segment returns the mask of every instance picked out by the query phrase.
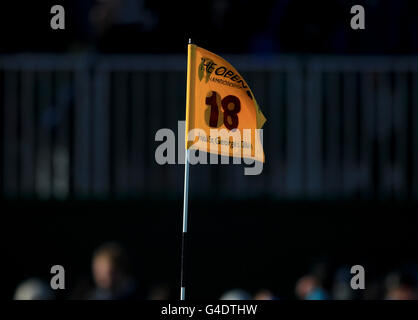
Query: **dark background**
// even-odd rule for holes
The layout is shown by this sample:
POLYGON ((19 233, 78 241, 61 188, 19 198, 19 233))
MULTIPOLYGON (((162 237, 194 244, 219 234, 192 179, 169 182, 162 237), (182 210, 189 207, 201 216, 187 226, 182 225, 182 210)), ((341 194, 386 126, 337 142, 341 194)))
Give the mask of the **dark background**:
POLYGON ((337 54, 410 54, 417 53, 418 47, 417 21, 418 5, 415 1, 367 0, 358 1, 344 0, 325 0, 318 3, 306 0, 268 0, 258 4, 248 0, 241 1, 211 0, 203 4, 196 1, 186 1, 176 2, 160 0, 148 1, 98 1, 90 0, 48 1, 37 3, 26 1, 17 3, 10 1, 3 2, 1 12, 2 52, 63 52, 83 50, 97 50, 101 52, 138 53, 184 53, 186 43, 190 37, 197 43, 219 53, 314 53, 337 54), (56 4, 62 4, 66 11, 66 30, 56 32, 50 28, 50 8, 56 4), (350 26, 351 15, 350 8, 354 5, 363 5, 366 12, 366 29, 361 32, 354 32, 350 26), (92 16, 97 8, 108 14, 107 8, 123 8, 109 11, 114 13, 103 33, 99 32, 92 16), (123 20, 119 16, 128 16, 130 20, 123 20), (136 12, 129 16, 129 9, 136 12))
MULTIPOLYGON (((232 165, 204 169, 192 166, 190 188, 190 247, 188 296, 193 299, 217 298, 228 289, 239 287, 253 293, 262 288, 267 288, 280 298, 293 299, 295 282, 302 276, 319 268, 325 273, 323 287, 329 290, 332 286, 335 271, 342 266, 363 265, 366 270, 366 288, 377 291, 369 296, 378 299, 385 297, 384 280, 389 272, 399 271, 417 275, 417 167, 414 144, 417 138, 415 117, 417 109, 413 87, 416 72, 408 69, 403 72, 389 71, 390 90, 394 88, 397 74, 406 74, 407 109, 405 164, 401 168, 406 180, 402 188, 382 186, 386 172, 381 170, 384 160, 396 164, 398 142, 403 139, 394 128, 386 138, 370 143, 375 149, 369 163, 370 183, 345 190, 344 165, 327 175, 320 175, 322 190, 309 186, 310 160, 302 155, 300 191, 281 185, 287 168, 271 155, 275 149, 271 128, 288 128, 286 114, 276 113, 266 98, 261 98, 262 109, 267 119, 265 138, 266 166, 261 176, 226 182, 222 178, 232 165), (242 183, 245 187, 228 195, 222 192, 242 183), (329 183, 333 172, 339 173, 335 183, 329 183)), ((92 63, 88 70, 93 73, 100 58, 118 54, 153 57, 162 64, 169 55, 176 54, 186 61, 186 44, 189 37, 198 45, 218 54, 245 54, 260 60, 283 55, 300 59, 336 57, 354 58, 352 65, 367 56, 374 62, 375 57, 415 59, 418 52, 418 3, 414 1, 233 1, 145 1, 131 23, 120 23, 113 17, 101 33, 90 17, 98 2, 96 1, 3 1, 0 10, 0 52, 4 58, 29 53, 35 61, 48 61, 51 56, 86 54, 92 63), (60 3, 66 8, 66 31, 52 31, 49 26, 51 5, 60 3), (366 11, 366 31, 353 31, 350 27, 350 6, 363 3, 366 11)), ((146 147, 138 156, 149 172, 139 188, 124 182, 127 176, 136 177, 134 170, 119 174, 118 140, 112 140, 118 125, 110 126, 109 176, 110 182, 107 192, 94 193, 91 181, 86 189, 79 181, 92 179, 90 170, 77 170, 78 109, 75 97, 69 97, 67 118, 69 149, 68 191, 63 198, 51 192, 46 196, 36 191, 34 177, 29 191, 23 189, 24 169, 19 163, 15 182, 10 179, 4 163, 9 154, 6 131, 1 132, 1 191, 2 235, 1 239, 2 298, 11 299, 17 284, 28 277, 37 276, 49 281, 51 265, 61 264, 66 268, 67 290, 58 294, 61 299, 73 298, 77 283, 91 283, 90 262, 92 251, 106 240, 118 241, 128 249, 144 299, 153 285, 168 284, 173 299, 179 294, 180 271, 183 165, 160 167, 154 163, 155 131, 162 127, 175 128, 178 120, 184 120, 185 68, 173 74, 177 99, 174 112, 167 116, 150 94, 138 114, 153 114, 157 122, 143 124, 142 140, 146 147)), ((267 96, 275 90, 261 84, 271 78, 257 69, 248 81, 257 98, 267 96)), ((153 77, 152 70, 144 78, 145 82, 170 87, 169 81, 153 77)), ((59 80, 53 78, 54 101, 58 99, 59 80)), ((1 94, 6 95, 5 72, 1 71, 1 94)), ((379 120, 381 97, 376 99, 375 119, 379 120)), ((2 128, 7 128, 8 113, 2 112, 2 128)), ((280 153, 283 161, 290 161, 285 146, 280 153)), ((85 132, 92 132, 95 120, 92 116, 85 132)), ((16 94, 22 99, 23 85, 17 85, 16 94)), ((326 171, 331 165, 324 160, 319 167, 326 171)), ((109 89, 116 90, 117 80, 111 80, 109 89)), ((85 150, 93 154, 95 140, 85 150)), ((344 105, 349 98, 342 94, 340 103, 344 105)), ((364 132, 354 135, 360 144, 364 132)), ((342 150, 339 158, 342 163, 347 156, 342 150)), ((344 146, 349 143, 342 138, 337 144, 344 146)), ((53 138, 58 131, 59 125, 51 130, 53 138)), ((244 173, 241 167, 233 171, 238 175, 244 173)), ((91 170, 98 162, 89 161, 91 170)), ((36 151, 40 144, 38 140, 33 146, 36 151)), ((112 113, 116 117, 118 108, 114 107, 112 113)), ((20 147, 22 135, 16 141, 20 147)), ((303 139, 305 149, 309 140, 303 139)), ((325 159, 328 151, 323 149, 325 159)))
MULTIPOLYGON (((415 204, 360 202, 280 202, 265 199, 254 201, 221 201, 216 204, 208 204, 203 201, 192 200, 190 204, 191 217, 189 221, 190 258, 188 264, 189 296, 195 299, 209 299, 218 297, 228 288, 242 287, 254 294, 259 288, 268 288, 283 299, 294 299, 294 283, 301 276, 321 265, 326 265, 325 287, 331 288, 334 273, 338 267, 360 264, 366 268, 366 288, 383 290, 380 285, 387 273, 394 270, 413 271, 417 239, 416 229, 417 221, 415 204)), ((131 254, 144 294, 155 284, 168 283, 172 289, 173 298, 177 299, 180 259, 181 201, 160 201, 155 198, 141 201, 85 202, 46 203, 32 202, 6 203, 3 207, 6 225, 14 230, 7 233, 5 252, 4 274, 9 275, 3 281, 3 296, 9 298, 16 282, 27 277, 37 275, 48 278, 50 265, 60 263, 66 267, 68 290, 73 291, 77 282, 88 276, 91 252, 104 241, 117 240, 124 244, 131 254)), ((383 298, 378 294, 375 298, 383 298)))

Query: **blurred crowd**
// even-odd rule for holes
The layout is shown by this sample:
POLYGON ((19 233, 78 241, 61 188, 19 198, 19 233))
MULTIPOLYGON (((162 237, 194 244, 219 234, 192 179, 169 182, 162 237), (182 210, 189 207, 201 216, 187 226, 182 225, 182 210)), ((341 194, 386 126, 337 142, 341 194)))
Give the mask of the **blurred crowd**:
MULTIPOLYGON (((379 279, 368 280, 366 271, 365 284, 365 289, 353 290, 350 285, 352 276, 349 267, 340 267, 330 276, 324 263, 320 263, 311 268, 311 272, 301 276, 295 283, 293 293, 281 296, 275 288, 263 288, 252 292, 239 287, 225 291, 218 299, 223 300, 275 300, 292 298, 302 300, 413 300, 418 299, 418 269, 409 267, 402 270, 393 271, 379 279)), ((141 293, 143 289, 135 278, 130 262, 130 258, 123 246, 113 242, 104 244, 95 250, 92 256, 91 265, 91 282, 83 280, 74 286, 66 298, 80 300, 132 300, 137 299, 160 300, 179 299, 173 294, 175 290, 165 283, 153 286, 149 289, 145 296, 141 293)), ((57 298, 49 283, 39 278, 29 278, 20 283, 15 290, 14 299, 19 300, 51 300, 57 298)))

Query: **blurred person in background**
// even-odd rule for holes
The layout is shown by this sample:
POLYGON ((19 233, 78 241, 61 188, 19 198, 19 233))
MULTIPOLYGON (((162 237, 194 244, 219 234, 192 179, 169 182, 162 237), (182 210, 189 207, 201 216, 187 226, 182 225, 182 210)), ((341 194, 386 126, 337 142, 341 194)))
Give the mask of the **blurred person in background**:
POLYGON ((295 293, 298 298, 302 300, 325 300, 329 299, 327 292, 321 287, 319 279, 313 275, 305 275, 297 281, 295 289, 295 293))
POLYGON ((88 295, 88 299, 99 300, 126 300, 138 298, 138 287, 136 282, 129 272, 128 256, 123 247, 116 243, 109 242, 102 245, 94 252, 92 260, 92 271, 95 287, 92 292, 88 295))
POLYGON ((416 284, 416 282, 410 274, 399 272, 395 272, 388 275, 385 281, 386 290, 386 294, 385 299, 388 300, 414 300, 418 299, 416 284))
POLYGON ((51 300, 55 299, 54 293, 49 284, 42 280, 38 278, 31 278, 24 281, 17 286, 14 296, 14 300, 51 300))
POLYGON ((221 295, 220 300, 251 300, 252 298, 250 294, 246 291, 242 289, 232 289, 227 291, 221 295))
POLYGON ((276 299, 271 291, 267 289, 262 289, 258 291, 257 291, 255 295, 254 296, 254 300, 274 300, 276 299))

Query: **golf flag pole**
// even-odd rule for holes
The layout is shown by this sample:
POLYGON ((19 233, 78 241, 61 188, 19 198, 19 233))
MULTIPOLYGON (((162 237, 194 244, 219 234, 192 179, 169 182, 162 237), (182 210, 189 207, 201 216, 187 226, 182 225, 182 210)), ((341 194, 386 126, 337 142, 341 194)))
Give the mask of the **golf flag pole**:
MULTIPOLYGON (((184 188, 183 211, 182 241, 181 266, 181 287, 180 300, 185 300, 185 286, 186 278, 185 280, 186 270, 186 250, 187 246, 186 241, 188 218, 188 204, 189 182, 189 149, 187 149, 188 127, 186 123, 185 142, 185 160, 184 183, 184 188)), ((188 50, 187 81, 186 114, 186 122, 187 124, 188 110, 190 100, 191 90, 190 86, 191 76, 191 58, 190 47, 188 50)), ((191 40, 189 37, 189 45, 191 44, 191 40)))
POLYGON ((182 248, 181 263, 181 300, 185 300, 187 251, 189 244, 187 237, 188 221, 189 164, 190 156, 190 149, 231 157, 248 158, 261 162, 265 161, 264 153, 262 145, 262 133, 261 129, 266 120, 258 105, 252 92, 247 83, 234 67, 223 58, 209 51, 194 45, 189 38, 187 65, 186 110, 185 133, 185 160, 183 218, 182 248), (195 134, 197 129, 200 134, 195 134))
POLYGON ((181 266, 181 290, 180 299, 185 301, 185 275, 186 241, 187 228, 188 218, 188 202, 189 180, 189 164, 188 160, 189 150, 186 150, 185 155, 185 163, 184 184, 184 188, 183 211, 183 216, 182 239, 182 243, 181 266))

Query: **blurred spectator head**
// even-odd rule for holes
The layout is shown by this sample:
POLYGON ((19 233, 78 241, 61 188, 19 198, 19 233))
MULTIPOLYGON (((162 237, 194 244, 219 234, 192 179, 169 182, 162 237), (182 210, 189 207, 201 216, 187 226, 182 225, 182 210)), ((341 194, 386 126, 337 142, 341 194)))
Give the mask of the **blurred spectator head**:
POLYGON ((249 293, 242 289, 231 289, 233 290, 226 291, 220 298, 220 300, 251 300, 251 296, 249 293))
POLYGON ((126 252, 121 246, 116 243, 105 243, 94 252, 92 262, 92 270, 94 282, 98 288, 106 290, 115 290, 119 283, 127 276, 128 260, 126 252))
POLYGON ((408 274, 399 273, 395 272, 397 273, 392 273, 388 275, 385 282, 386 290, 386 300, 413 300, 418 299, 416 285, 415 281, 412 276, 408 274))
POLYGON ((301 278, 297 281, 295 291, 296 295, 299 299, 306 300, 325 300, 329 298, 325 291, 320 285, 320 283, 317 277, 310 275, 306 275, 301 278))
POLYGON ((55 298, 54 294, 52 290, 48 284, 41 280, 37 278, 31 278, 24 281, 17 286, 14 296, 14 300, 51 300, 55 298))
POLYGON ((274 300, 275 298, 273 294, 270 290, 264 289, 260 289, 262 290, 257 291, 255 295, 254 296, 254 300, 274 300))

